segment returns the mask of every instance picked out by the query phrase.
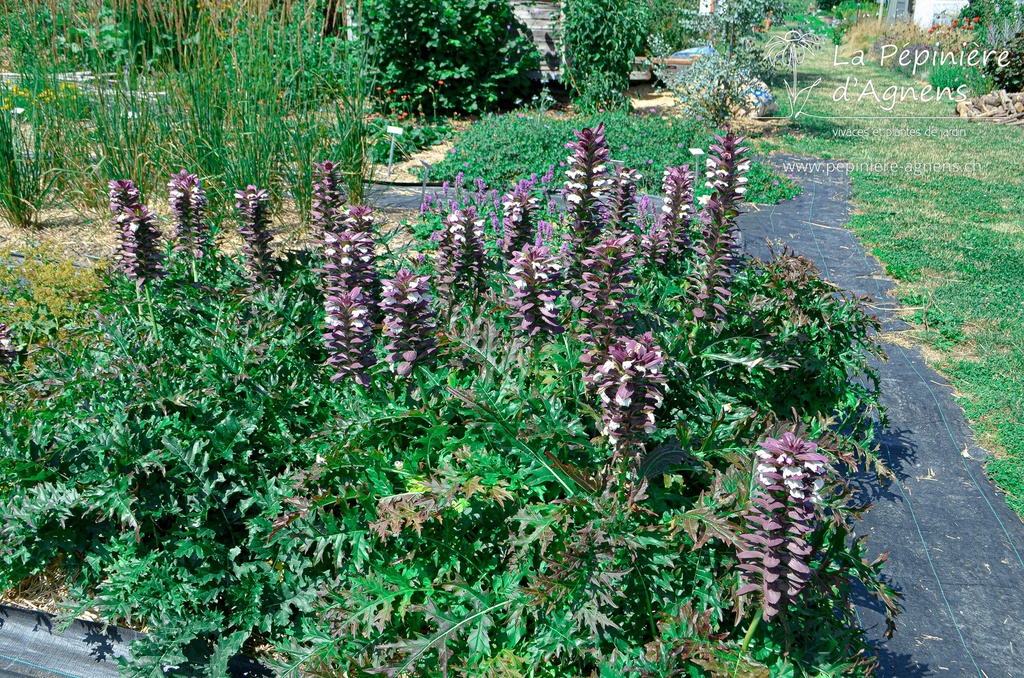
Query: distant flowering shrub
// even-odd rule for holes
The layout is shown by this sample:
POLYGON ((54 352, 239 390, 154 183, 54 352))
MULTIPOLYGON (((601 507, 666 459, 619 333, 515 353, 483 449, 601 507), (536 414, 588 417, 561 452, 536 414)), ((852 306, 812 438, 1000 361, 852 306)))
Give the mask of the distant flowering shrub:
POLYGON ((197 175, 182 170, 168 182, 169 204, 174 220, 172 239, 176 251, 187 251, 195 258, 202 258, 213 244, 211 231, 205 219, 205 212, 209 202, 197 175))
POLYGON ((157 225, 157 216, 141 203, 141 194, 133 182, 129 180, 115 180, 109 182, 110 209, 114 215, 112 221, 117 230, 115 250, 114 256, 117 268, 121 271, 140 288, 148 281, 161 276, 163 272, 163 255, 160 244, 161 234, 157 225))
POLYGON ((239 222, 238 229, 243 241, 243 251, 249 271, 249 279, 253 282, 264 282, 271 277, 273 265, 270 249, 272 235, 270 231, 269 192, 265 189, 260 189, 250 184, 245 190, 235 191, 236 207, 239 222))
POLYGON ((738 595, 761 592, 764 619, 769 620, 775 616, 806 587, 810 579, 814 549, 806 540, 816 527, 815 504, 821 500, 821 492, 827 475, 828 459, 819 453, 817 444, 802 439, 787 431, 780 439, 769 438, 759 444, 757 454, 756 483, 752 506, 747 519, 750 531, 742 536, 745 549, 739 553, 745 584, 737 591, 738 595))

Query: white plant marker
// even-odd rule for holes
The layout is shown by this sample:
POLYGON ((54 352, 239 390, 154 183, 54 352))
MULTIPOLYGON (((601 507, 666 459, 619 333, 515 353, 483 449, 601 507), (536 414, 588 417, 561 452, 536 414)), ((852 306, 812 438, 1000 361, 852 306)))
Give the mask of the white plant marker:
POLYGON ((404 130, 400 127, 394 126, 388 126, 386 129, 387 133, 391 135, 389 156, 387 178, 390 179, 393 162, 393 157, 395 146, 397 136, 401 136, 404 134, 404 130))

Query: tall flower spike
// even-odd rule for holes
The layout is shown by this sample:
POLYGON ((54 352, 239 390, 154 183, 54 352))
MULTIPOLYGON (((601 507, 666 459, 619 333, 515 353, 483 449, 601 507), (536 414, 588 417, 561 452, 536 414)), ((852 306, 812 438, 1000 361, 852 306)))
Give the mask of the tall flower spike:
POLYGON ((810 579, 810 564, 814 550, 805 537, 814 530, 816 522, 815 504, 819 501, 828 470, 828 460, 817 452, 818 446, 787 431, 780 439, 767 438, 756 452, 759 461, 756 471, 758 485, 747 521, 751 532, 742 536, 745 547, 739 554, 744 583, 736 594, 743 595, 757 591, 762 592, 762 615, 766 621, 778 614, 789 601, 795 600, 810 579))
POLYGON ((643 177, 636 169, 624 168, 619 170, 612 181, 612 187, 607 206, 609 227, 612 233, 619 234, 627 233, 632 231, 631 222, 635 219, 638 183, 643 177))
POLYGON ((607 239, 588 249, 588 257, 583 262, 582 305, 583 323, 589 332, 581 338, 597 350, 603 350, 612 342, 619 328, 630 320, 624 305, 630 297, 629 288, 636 279, 631 264, 634 235, 626 235, 607 239))
POLYGON ((707 184, 714 192, 702 199, 704 205, 700 217, 701 227, 700 242, 693 248, 704 261, 694 285, 694 315, 698 320, 709 316, 715 321, 724 319, 726 311, 725 306, 731 298, 731 285, 735 267, 740 257, 735 224, 747 180, 745 174, 750 168, 750 161, 744 155, 749 149, 738 144, 743 140, 728 133, 725 138, 715 135, 719 144, 711 146, 708 161, 707 184))
POLYGON ((445 219, 441 229, 435 234, 439 248, 435 265, 438 277, 436 284, 439 291, 449 297, 453 293, 475 289, 481 281, 484 269, 485 257, 483 228, 485 220, 477 216, 476 209, 471 206, 464 209, 455 209, 445 219))
POLYGON ((336 163, 329 161, 314 164, 311 216, 311 223, 314 242, 322 242, 325 232, 339 230, 342 217, 342 209, 344 202, 342 191, 342 184, 336 163))
POLYGON ((534 214, 540 201, 533 193, 535 182, 524 180, 519 182, 515 190, 504 197, 502 201, 503 216, 502 223, 502 252, 508 258, 528 244, 534 239, 536 228, 534 214))
POLYGON ((393 279, 384 279, 380 306, 384 313, 383 334, 391 340, 386 346, 387 354, 386 359, 392 370, 403 376, 408 376, 417 365, 425 365, 433 362, 436 352, 433 318, 430 307, 429 280, 428 276, 417 276, 408 269, 401 269, 393 279))
POLYGON ((323 339, 329 354, 328 363, 338 371, 331 377, 332 383, 350 377, 359 385, 366 386, 370 383, 369 369, 377 363, 373 351, 373 340, 371 310, 359 286, 345 292, 328 292, 325 299, 326 327, 323 339))
POLYGON ((600 401, 602 412, 603 431, 615 451, 635 456, 639 453, 643 438, 656 430, 655 411, 662 404, 663 398, 662 388, 667 381, 661 370, 664 358, 660 348, 655 345, 652 334, 648 332, 634 339, 621 337, 609 347, 606 359, 589 373, 585 379, 594 389, 600 401))
POLYGON ((673 258, 677 258, 690 248, 690 224, 693 214, 693 188, 694 176, 687 164, 681 167, 667 168, 664 173, 662 187, 664 195, 664 202, 659 220, 660 227, 668 234, 670 243, 670 252, 673 258))
POLYGON ((110 207, 114 215, 111 222, 118 229, 115 253, 116 266, 121 271, 140 288, 147 281, 159 277, 163 272, 163 255, 160 251, 160 242, 161 234, 158 228, 156 215, 140 202, 141 195, 134 183, 129 180, 109 181, 110 207))
POLYGON ((269 193, 266 189, 260 189, 250 184, 245 190, 237 190, 235 194, 239 223, 238 229, 243 241, 243 251, 249 268, 248 279, 254 283, 265 281, 272 275, 273 265, 269 247, 272 236, 270 232, 269 193))
POLYGON ((588 248, 597 242, 600 237, 606 215, 601 201, 610 183, 608 166, 610 153, 605 136, 605 129, 603 123, 596 127, 575 131, 576 141, 566 145, 572 152, 568 157, 564 195, 574 251, 578 261, 586 257, 588 248))
POLYGON ((203 257, 212 244, 212 235, 204 218, 208 200, 197 175, 182 170, 168 182, 170 208, 174 218, 174 226, 172 238, 175 244, 174 251, 186 251, 198 259, 203 257))
POLYGON ((0 367, 7 367, 11 365, 17 357, 17 350, 14 345, 9 329, 4 323, 0 323, 0 367))
POLYGON ((562 293, 558 286, 562 276, 562 261, 538 240, 537 244, 523 246, 521 250, 513 252, 509 272, 513 288, 513 296, 509 306, 515 311, 511 317, 522 320, 516 330, 531 337, 541 334, 559 335, 566 330, 559 320, 559 312, 556 305, 557 300, 562 293))
POLYGON ((339 234, 332 231, 325 232, 324 257, 324 287, 328 292, 343 293, 357 287, 363 289, 363 296, 373 310, 372 317, 377 318, 376 306, 380 300, 380 281, 375 265, 374 241, 368 233, 348 229, 339 234))
POLYGON ((672 240, 670 235, 659 220, 649 224, 642 232, 640 238, 640 257, 645 265, 661 267, 665 266, 671 258, 672 246, 672 240))

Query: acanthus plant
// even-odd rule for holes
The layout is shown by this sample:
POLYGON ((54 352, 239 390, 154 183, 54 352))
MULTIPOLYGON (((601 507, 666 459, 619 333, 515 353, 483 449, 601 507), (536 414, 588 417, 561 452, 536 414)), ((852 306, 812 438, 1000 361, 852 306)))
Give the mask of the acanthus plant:
POLYGON ((428 276, 419 276, 407 269, 401 269, 392 279, 383 280, 381 308, 384 314, 383 323, 383 334, 391 340, 386 346, 387 355, 386 360, 397 374, 404 377, 410 375, 415 367, 431 364, 435 360, 436 345, 434 321, 430 305, 430 282, 428 276))
POLYGON ((373 326, 370 306, 360 287, 355 287, 345 292, 329 291, 325 298, 326 330, 323 337, 329 356, 327 363, 335 368, 336 372, 331 378, 333 383, 349 377, 362 386, 367 386, 370 382, 369 369, 377 363, 373 350, 373 326))
POLYGON ((603 434, 607 436, 616 458, 624 454, 634 458, 642 451, 642 441, 656 431, 655 411, 663 402, 666 379, 662 371, 664 357, 661 350, 655 343, 652 333, 648 332, 635 338, 619 338, 609 346, 603 361, 593 366, 586 379, 598 396, 602 412, 603 434))
POLYGON ((510 267, 508 273, 513 289, 513 296, 509 304, 514 311, 511 317, 521 320, 516 330, 531 338, 543 335, 558 335, 566 330, 561 322, 557 301, 563 291, 559 288, 564 268, 562 259, 538 238, 536 244, 524 246, 512 254, 510 267))
POLYGON ((582 338, 592 349, 598 358, 614 339, 620 328, 628 324, 631 318, 625 303, 631 298, 630 289, 636 279, 631 263, 634 257, 633 246, 635 235, 623 235, 606 239, 588 249, 587 256, 582 262, 583 269, 581 321, 586 330, 582 338))
POLYGON ((274 266, 270 250, 272 235, 270 228, 270 192, 250 184, 246 189, 235 191, 236 206, 239 222, 238 229, 243 241, 242 249, 248 269, 247 278, 254 283, 266 282, 272 275, 274 266))
POLYGON ((343 216, 344 199, 341 179, 337 165, 330 161, 314 164, 312 196, 311 223, 314 242, 321 242, 326 232, 339 230, 343 216))
POLYGON ((173 216, 174 224, 172 235, 174 250, 188 252, 194 259, 201 259, 208 253, 213 243, 212 233, 205 219, 205 213, 209 203, 198 176, 182 170, 168 182, 169 196, 169 206, 173 216))
POLYGON ((619 234, 630 233, 633 229, 633 223, 636 217, 638 184, 642 180, 642 176, 637 170, 629 168, 620 168, 612 179, 607 204, 607 225, 611 233, 619 234))
POLYGON ((17 357, 18 353, 13 341, 10 330, 6 324, 0 322, 0 367, 8 367, 13 364, 17 357))
POLYGON ((503 254, 508 258, 533 241, 536 235, 536 229, 535 214, 539 201, 538 197, 534 194, 535 182, 530 180, 524 180, 519 182, 514 191, 505 195, 502 201, 503 216, 501 222, 502 234, 501 241, 503 254))
POLYGON ((756 487, 747 520, 750 532, 741 536, 745 548, 739 554, 743 583, 736 595, 762 592, 762 619, 769 621, 785 608, 787 602, 795 600, 809 582, 814 551, 805 538, 815 530, 817 518, 815 508, 828 473, 828 459, 819 453, 817 444, 803 439, 787 431, 781 438, 769 438, 760 443, 757 451, 756 487))
POLYGON ((687 164, 681 167, 667 168, 664 173, 662 187, 664 195, 664 201, 658 221, 658 226, 668 237, 671 256, 676 260, 690 249, 690 230, 693 213, 693 191, 694 175, 687 164))
POLYGON ((572 152, 568 157, 564 195, 565 203, 573 249, 578 262, 587 256, 588 249, 599 240, 607 218, 606 209, 601 200, 611 183, 609 176, 610 152, 606 141, 604 124, 600 124, 593 128, 574 132, 577 140, 566 145, 572 152))
POLYGON ((328 230, 323 233, 323 269, 325 293, 344 293, 357 287, 361 288, 371 310, 371 318, 379 318, 378 306, 380 299, 380 281, 376 266, 375 242, 373 236, 374 218, 369 207, 365 205, 356 205, 346 209, 340 224, 342 231, 328 230))
POLYGON ((726 313, 726 307, 732 295, 731 286, 735 269, 739 260, 739 251, 735 220, 739 213, 739 206, 746 191, 746 174, 750 168, 750 159, 744 156, 749 149, 739 145, 744 139, 729 132, 725 137, 715 136, 717 143, 710 146, 707 162, 706 184, 714 192, 702 198, 703 207, 700 216, 701 231, 699 244, 695 244, 694 249, 702 261, 700 269, 694 281, 694 316, 697 320, 708 318, 714 321, 722 321, 726 313))
POLYGON ((160 277, 163 273, 163 254, 161 250, 161 234, 157 226, 157 216, 141 203, 141 194, 132 180, 113 180, 108 183, 110 203, 110 208, 114 216, 111 222, 117 229, 115 256, 116 266, 121 271, 141 289, 146 282, 160 277))
POLYGON ((456 209, 446 216, 440 229, 432 237, 438 244, 438 251, 435 263, 436 279, 435 284, 439 292, 447 297, 464 292, 476 291, 482 281, 486 259, 483 227, 485 220, 479 217, 475 208, 470 206, 463 209, 456 209))

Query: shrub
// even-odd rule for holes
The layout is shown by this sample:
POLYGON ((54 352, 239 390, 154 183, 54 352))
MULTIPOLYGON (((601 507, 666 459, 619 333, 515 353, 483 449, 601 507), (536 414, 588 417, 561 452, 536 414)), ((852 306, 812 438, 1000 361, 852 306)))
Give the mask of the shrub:
POLYGON ((539 68, 539 57, 533 45, 528 41, 507 0, 374 0, 366 5, 366 17, 381 75, 378 86, 399 98, 407 95, 410 105, 430 115, 449 113, 475 113, 513 104, 526 98, 529 88, 528 72, 539 68))
MULTIPOLYGON (((224 675, 232 653, 270 644, 284 665, 337 674, 370 671, 427 675, 527 672, 531 675, 697 675, 791 670, 812 675, 825 671, 867 674, 871 655, 848 602, 856 580, 894 609, 893 595, 853 534, 849 490, 829 473, 874 459, 868 448, 877 401, 870 362, 877 323, 853 300, 788 251, 766 262, 743 258, 731 237, 749 163, 740 139, 728 136, 709 148, 711 195, 697 212, 687 169, 668 173, 673 209, 657 225, 680 232, 658 261, 645 260, 634 247, 649 217, 622 199, 614 215, 583 194, 594 224, 585 256, 571 252, 575 234, 560 211, 537 205, 535 240, 506 260, 496 226, 524 200, 456 190, 424 217, 447 229, 415 249, 445 251, 418 258, 381 246, 381 258, 312 253, 336 266, 326 276, 311 269, 304 254, 277 256, 256 287, 244 262, 214 250, 191 277, 192 252, 168 247, 165 274, 141 282, 112 275, 85 344, 40 353, 36 367, 6 366, 0 389, 0 589, 59 560, 79 607, 92 606, 108 621, 144 623, 151 631, 134 645, 128 674, 224 675), (799 512, 790 531, 806 581, 777 598, 768 578, 771 555, 751 556, 759 511, 768 516, 783 499, 799 512), (755 456, 783 445, 821 454, 820 504, 782 493, 755 456), (381 277, 381 320, 372 322, 360 285, 369 266, 381 277), (699 314, 695 294, 709 279, 715 313, 699 314)), ((365 233, 386 246, 365 207, 342 207, 327 164, 318 171, 317 222, 340 242, 365 233)), ((572 163, 595 177, 608 177, 600 129, 577 133, 572 163)), ((251 186, 238 199, 248 231, 258 222, 259 191, 251 186)))
POLYGON ((987 74, 992 80, 995 89, 1004 89, 1008 92, 1024 92, 1024 32, 1004 45, 1001 49, 1008 53, 1004 60, 1005 66, 1001 66, 998 59, 989 60, 986 67, 987 74))
POLYGON ((624 95, 629 85, 629 75, 633 67, 634 57, 643 53, 648 19, 648 9, 645 3, 633 0, 569 0, 565 3, 562 39, 565 57, 564 74, 583 110, 595 110, 601 107, 621 107, 629 104, 624 95))

